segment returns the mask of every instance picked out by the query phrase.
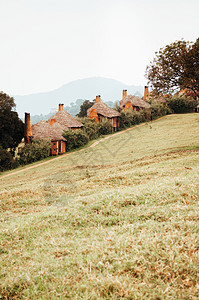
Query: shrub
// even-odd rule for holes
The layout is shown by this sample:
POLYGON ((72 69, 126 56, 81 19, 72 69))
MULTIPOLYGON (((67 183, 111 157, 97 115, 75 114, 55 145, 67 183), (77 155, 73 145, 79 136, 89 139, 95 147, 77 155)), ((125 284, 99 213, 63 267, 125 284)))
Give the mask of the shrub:
POLYGON ((97 123, 98 127, 99 136, 100 135, 106 135, 112 133, 113 129, 111 121, 107 119, 103 119, 102 121, 97 123))
POLYGON ((172 113, 171 109, 168 107, 166 103, 161 103, 161 102, 156 100, 152 100, 150 104, 151 104, 151 119, 153 120, 157 118, 165 115, 170 114, 172 113))
POLYGON ((50 155, 51 144, 49 141, 43 140, 34 140, 30 143, 32 144, 27 144, 22 148, 19 149, 18 153, 19 159, 18 159, 20 164, 23 165, 31 163, 37 161, 42 160, 50 155))
POLYGON ((169 99, 168 100, 168 105, 174 113, 184 113, 193 112, 195 107, 197 106, 197 100, 196 100, 192 98, 187 97, 183 95, 184 96, 173 96, 169 99))
POLYGON ((10 170, 10 169, 14 168, 15 164, 14 160, 10 152, 5 149, 3 149, 0 145, 0 171, 10 170))
POLYGON ((98 138, 99 136, 108 134, 112 133, 113 130, 111 121, 107 119, 104 119, 100 122, 96 123, 95 119, 91 119, 84 117, 86 118, 78 118, 78 120, 84 124, 83 132, 88 136, 89 140, 92 140, 98 138))
POLYGON ((84 124, 83 131, 88 137, 90 141, 91 140, 98 138, 100 134, 99 131, 98 125, 95 120, 90 119, 86 117, 82 118, 78 118, 79 121, 84 124))
POLYGON ((88 143, 89 139, 87 135, 80 129, 76 129, 78 130, 69 130, 64 132, 63 135, 65 139, 66 137, 67 143, 66 141, 67 147, 66 145, 67 151, 69 151, 73 149, 78 148, 88 143))
POLYGON ((121 112, 120 123, 120 129, 130 127, 134 125, 139 124, 139 123, 148 121, 150 119, 150 115, 148 111, 144 109, 139 111, 136 111, 131 109, 127 109, 127 110, 121 112))

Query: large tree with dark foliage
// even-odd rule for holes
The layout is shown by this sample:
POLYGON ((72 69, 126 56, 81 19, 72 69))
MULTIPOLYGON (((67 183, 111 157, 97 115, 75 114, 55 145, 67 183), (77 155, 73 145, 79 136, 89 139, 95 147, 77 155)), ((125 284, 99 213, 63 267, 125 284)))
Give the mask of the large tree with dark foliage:
POLYGON ((86 99, 80 107, 80 112, 76 115, 79 117, 86 117, 87 115, 87 110, 92 106, 95 104, 95 100, 91 101, 87 100, 86 99))
POLYGON ((199 39, 197 39, 195 43, 191 42, 187 42, 183 40, 174 42, 166 46, 155 53, 155 57, 151 63, 147 67, 146 72, 146 76, 152 88, 159 93, 161 92, 166 93, 172 93, 181 89, 190 89, 195 93, 199 92, 199 39))
POLYGON ((0 146, 4 149, 8 149, 8 147, 12 153, 14 150, 18 145, 22 139, 24 134, 24 126, 23 122, 19 119, 17 112, 14 111, 15 107, 14 99, 6 94, 7 93, 0 92, 0 146))

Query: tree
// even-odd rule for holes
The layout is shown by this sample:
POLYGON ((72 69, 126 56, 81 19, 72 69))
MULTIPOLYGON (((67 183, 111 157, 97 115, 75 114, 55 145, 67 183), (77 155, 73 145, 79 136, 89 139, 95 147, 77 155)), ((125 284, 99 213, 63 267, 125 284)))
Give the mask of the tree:
POLYGON ((20 142, 23 137, 24 133, 24 126, 23 122, 19 119, 17 112, 14 111, 15 107, 14 99, 6 94, 7 93, 0 92, 0 144, 3 149, 7 149, 10 148, 10 151, 13 152, 20 142))
POLYGON ((195 92, 199 91, 199 39, 194 43, 187 42, 183 40, 174 42, 166 46, 155 53, 156 56, 146 69, 146 76, 152 88, 158 93, 162 92, 169 94, 180 89, 189 89, 195 92))
POLYGON ((79 117, 86 117, 87 115, 87 110, 96 103, 95 102, 93 99, 93 101, 85 100, 81 106, 80 107, 80 112, 76 115, 79 117))

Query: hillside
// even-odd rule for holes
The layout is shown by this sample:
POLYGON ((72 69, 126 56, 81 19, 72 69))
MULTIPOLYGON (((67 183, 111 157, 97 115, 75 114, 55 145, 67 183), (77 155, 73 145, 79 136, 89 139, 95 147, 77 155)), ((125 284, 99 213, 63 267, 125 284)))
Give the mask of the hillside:
POLYGON ((199 295, 197 282, 199 270, 198 266, 199 240, 198 236, 199 162, 199 114, 186 114, 184 115, 170 115, 158 120, 105 139, 94 146, 53 160, 45 164, 5 178, 0 178, 1 217, 0 232, 1 237, 0 252, 0 298, 5 299, 29 299, 157 299, 197 299, 199 295))
POLYGON ((90 78, 82 79, 74 81, 64 85, 57 89, 49 92, 32 94, 33 95, 26 95, 22 96, 18 95, 13 96, 17 106, 16 108, 21 118, 24 116, 24 112, 29 112, 33 115, 48 114, 53 109, 57 109, 59 103, 64 103, 66 107, 72 102, 76 102, 77 99, 86 99, 91 100, 95 99, 96 95, 101 94, 102 100, 106 102, 109 101, 115 102, 121 99, 123 89, 128 89, 129 93, 137 94, 142 97, 144 86, 130 86, 116 80, 107 78, 99 77, 92 77, 90 78))

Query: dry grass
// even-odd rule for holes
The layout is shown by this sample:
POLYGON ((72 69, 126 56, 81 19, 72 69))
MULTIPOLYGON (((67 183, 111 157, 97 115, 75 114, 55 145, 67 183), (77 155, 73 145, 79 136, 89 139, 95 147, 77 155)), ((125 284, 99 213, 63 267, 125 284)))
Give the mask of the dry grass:
POLYGON ((199 293, 198 271, 199 267, 199 249, 198 228, 199 214, 198 208, 199 188, 199 116, 195 114, 167 116, 161 120, 105 140, 94 148, 75 153, 48 164, 1 180, 0 266, 0 299, 153 299, 198 299, 199 293))

